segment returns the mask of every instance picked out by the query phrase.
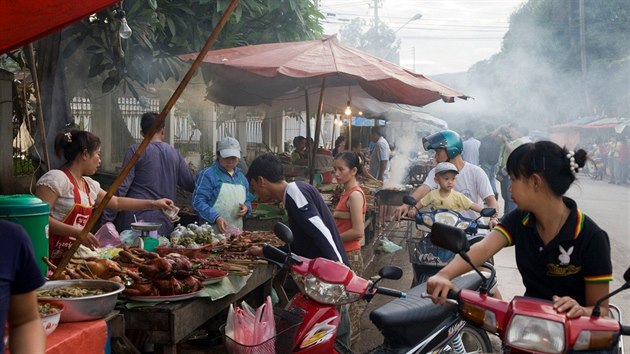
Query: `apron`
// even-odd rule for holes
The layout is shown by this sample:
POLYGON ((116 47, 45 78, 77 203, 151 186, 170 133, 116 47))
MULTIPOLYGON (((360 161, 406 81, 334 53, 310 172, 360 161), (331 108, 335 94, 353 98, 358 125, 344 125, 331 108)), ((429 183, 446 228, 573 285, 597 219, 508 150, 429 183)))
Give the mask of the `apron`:
MULTIPOLYGON (((67 225, 84 227, 92 213, 92 210, 89 186, 85 182, 89 205, 81 205, 81 197, 77 183, 67 169, 63 169, 63 171, 73 185, 74 205, 62 222, 67 225)), ((71 246, 77 237, 56 235, 51 233, 49 236, 49 253, 51 262, 57 266, 63 257, 63 255, 71 246)))
MULTIPOLYGON (((235 216, 240 209, 240 204, 245 202, 246 198, 246 190, 244 186, 239 184, 225 183, 225 182, 221 184, 221 186, 219 193, 213 207, 228 223, 229 225, 233 225, 242 231, 243 227, 243 218, 235 216)), ((218 232, 215 224, 213 228, 218 232)))

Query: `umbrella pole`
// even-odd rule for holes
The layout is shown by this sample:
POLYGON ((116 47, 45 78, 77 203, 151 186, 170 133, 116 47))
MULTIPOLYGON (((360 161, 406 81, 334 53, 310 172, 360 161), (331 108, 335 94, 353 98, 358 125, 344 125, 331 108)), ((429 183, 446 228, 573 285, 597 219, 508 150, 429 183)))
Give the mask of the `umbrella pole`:
MULTIPOLYGON (((311 135, 310 118, 309 99, 308 94, 308 90, 305 86, 304 90, 305 94, 305 100, 306 120, 305 118, 306 126, 306 135, 307 142, 306 140, 307 144, 311 135)), ((307 155, 308 174, 310 179, 310 177, 312 172, 312 162, 313 164, 312 154, 309 152, 307 155)))
POLYGON ((314 175, 313 171, 314 161, 319 141, 320 134, 321 130, 321 122, 323 107, 323 97, 325 86, 326 78, 325 76, 322 80, 317 114, 316 119, 315 134, 313 150, 311 154, 312 155, 313 163, 311 164, 309 174, 310 178, 309 180, 311 185, 313 183, 314 175))
POLYGON ((168 114, 183 92, 189 82, 202 62, 207 53, 216 40, 218 36, 239 2, 239 0, 231 0, 231 1, 214 29, 186 74, 152 125, 134 154, 118 175, 103 198, 94 211, 70 248, 64 254, 60 263, 54 271, 51 279, 60 279, 61 274, 80 245, 86 240, 86 236, 96 224, 111 198, 146 148, 157 131, 159 126, 164 122, 168 114))
MULTIPOLYGON (((34 91, 37 102, 37 123, 41 141, 42 141, 44 156, 46 164, 46 171, 50 171, 50 162, 47 142, 46 141, 46 135, 45 126, 43 118, 42 103, 40 91, 39 80, 38 78, 34 51, 32 42, 30 43, 23 49, 27 49, 28 55, 29 65, 34 87, 34 91)), ((24 80, 23 82, 24 86, 25 84, 24 80)))
POLYGON ((332 120, 332 127, 331 132, 332 130, 331 139, 331 149, 333 149, 335 148, 334 144, 335 140, 335 126, 336 126, 335 122, 336 116, 334 116, 332 120))

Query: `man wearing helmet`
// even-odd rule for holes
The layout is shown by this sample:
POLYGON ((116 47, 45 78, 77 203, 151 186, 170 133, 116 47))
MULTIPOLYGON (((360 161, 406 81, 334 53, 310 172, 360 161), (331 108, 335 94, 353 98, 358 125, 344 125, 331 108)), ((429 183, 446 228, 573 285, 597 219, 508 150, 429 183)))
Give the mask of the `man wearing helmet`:
MULTIPOLYGON (((449 162, 455 165, 459 172, 455 186, 455 190, 465 195, 475 203, 489 207, 498 210, 498 205, 489 181, 487 176, 481 168, 473 164, 465 162, 461 155, 463 148, 463 143, 461 137, 456 132, 449 130, 444 130, 423 138, 423 145, 426 150, 434 150, 436 163, 449 162)), ((411 195, 418 201, 433 189, 438 188, 434 179, 435 175, 435 167, 427 175, 422 185, 417 188, 411 195)), ((416 212, 410 206, 402 205, 396 209, 396 219, 399 220, 403 215, 416 212)), ((465 217, 474 218, 478 217, 477 213, 471 210, 461 212, 465 217)), ((496 215, 489 220, 490 227, 494 227, 497 222, 496 215)))

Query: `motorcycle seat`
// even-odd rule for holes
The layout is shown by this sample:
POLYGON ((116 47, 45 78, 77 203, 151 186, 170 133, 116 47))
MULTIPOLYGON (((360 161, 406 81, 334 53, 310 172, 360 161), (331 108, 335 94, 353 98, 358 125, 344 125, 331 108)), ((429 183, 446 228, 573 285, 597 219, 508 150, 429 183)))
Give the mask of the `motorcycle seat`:
MULTIPOLYGON (((412 326, 417 325, 422 322, 426 323, 444 318, 449 314, 457 311, 457 305, 447 301, 446 305, 433 304, 431 298, 422 298, 421 295, 426 292, 426 283, 423 283, 407 291, 407 298, 397 299, 390 302, 373 311, 370 315, 370 319, 378 329, 412 326)), ((458 289, 477 289, 481 283, 481 278, 475 273, 468 273, 453 280, 453 282, 458 289)))

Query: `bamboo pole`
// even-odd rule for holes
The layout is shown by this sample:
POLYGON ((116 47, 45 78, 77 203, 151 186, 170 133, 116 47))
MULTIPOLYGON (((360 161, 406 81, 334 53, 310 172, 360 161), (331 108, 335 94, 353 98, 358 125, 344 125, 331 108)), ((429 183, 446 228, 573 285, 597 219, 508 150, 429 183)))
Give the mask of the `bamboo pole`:
POLYGON ((197 56, 195 60, 149 130, 136 151, 129 161, 123 168, 120 173, 112 184, 101 202, 92 214, 84 228, 82 229, 77 238, 68 251, 66 251, 60 263, 53 274, 52 279, 59 279, 61 274, 80 245, 86 238, 86 236, 96 224, 111 198, 131 169, 135 164, 146 148, 157 131, 159 126, 162 124, 202 62, 205 56, 213 44, 240 0, 232 0, 226 9, 218 23, 197 56))

